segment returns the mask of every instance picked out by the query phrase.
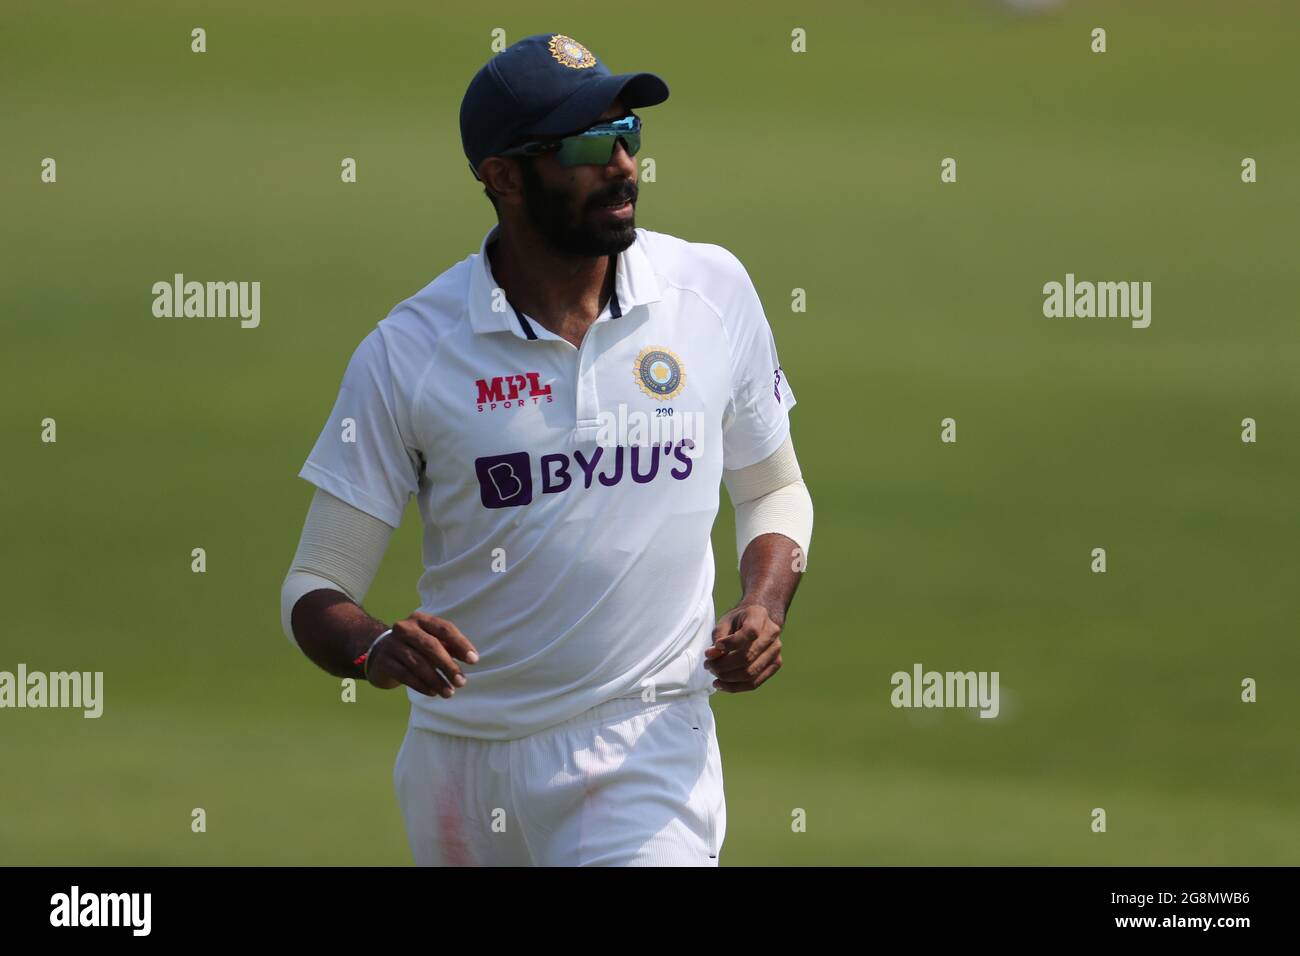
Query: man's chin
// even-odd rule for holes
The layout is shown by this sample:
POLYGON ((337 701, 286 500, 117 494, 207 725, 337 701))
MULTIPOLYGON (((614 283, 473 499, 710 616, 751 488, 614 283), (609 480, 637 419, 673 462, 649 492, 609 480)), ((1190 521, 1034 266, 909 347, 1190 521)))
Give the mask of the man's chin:
POLYGON ((582 238, 578 244, 582 254, 594 257, 621 253, 635 242, 636 238, 635 216, 614 224, 604 223, 583 231, 582 238))

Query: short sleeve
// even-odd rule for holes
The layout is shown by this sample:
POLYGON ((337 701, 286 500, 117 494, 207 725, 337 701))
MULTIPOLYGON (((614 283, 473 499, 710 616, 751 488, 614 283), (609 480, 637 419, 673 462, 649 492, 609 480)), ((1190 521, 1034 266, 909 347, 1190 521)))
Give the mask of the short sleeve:
POLYGON ((797 403, 785 372, 780 364, 774 338, 755 287, 740 261, 728 253, 736 271, 734 294, 725 298, 723 321, 727 329, 732 355, 731 401, 723 423, 724 469, 735 470, 760 462, 777 451, 789 433, 789 410, 797 403))
POLYGON ((418 492, 423 455, 410 438, 407 415, 393 376, 383 337, 377 328, 358 345, 344 374, 335 406, 298 476, 397 529, 409 497, 418 492))

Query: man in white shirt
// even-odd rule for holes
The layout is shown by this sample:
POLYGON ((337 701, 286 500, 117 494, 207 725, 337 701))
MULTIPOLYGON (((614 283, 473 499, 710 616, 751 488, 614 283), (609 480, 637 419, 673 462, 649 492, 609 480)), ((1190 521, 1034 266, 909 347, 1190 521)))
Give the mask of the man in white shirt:
POLYGON ((398 306, 361 342, 348 365, 333 412, 300 474, 318 488, 282 596, 282 626, 309 658, 333 675, 362 677, 381 689, 405 685, 413 709, 393 776, 412 851, 419 865, 716 865, 725 832, 725 804, 710 693, 754 690, 780 669, 784 618, 806 562, 813 514, 790 438, 788 412, 795 402, 755 289, 740 261, 720 246, 685 241, 634 226, 641 119, 631 110, 667 100, 668 86, 651 73, 613 75, 584 46, 563 34, 524 38, 489 61, 470 84, 460 110, 464 152, 499 216, 478 250, 398 306), (359 606, 411 495, 416 495, 424 527, 421 608, 388 627, 359 606), (714 621, 712 529, 724 480, 735 503, 742 595, 735 608, 714 621))

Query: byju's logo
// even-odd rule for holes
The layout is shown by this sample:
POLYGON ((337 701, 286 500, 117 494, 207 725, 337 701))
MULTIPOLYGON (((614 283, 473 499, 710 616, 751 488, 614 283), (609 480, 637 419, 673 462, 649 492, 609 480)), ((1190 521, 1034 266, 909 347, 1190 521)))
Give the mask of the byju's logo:
POLYGON ((524 452, 484 457, 475 460, 476 473, 480 484, 481 498, 483 506, 490 509, 523 506, 533 501, 530 456, 524 452))
POLYGON ((477 392, 476 405, 479 412, 495 410, 499 408, 521 408, 528 404, 537 405, 544 399, 548 403, 553 401, 551 385, 541 385, 539 372, 524 373, 476 380, 477 392))
MULTIPOLYGON (((608 487, 616 486, 628 475, 637 484, 647 484, 661 474, 660 461, 671 457, 662 471, 677 480, 685 480, 692 472, 696 444, 691 438, 670 444, 611 448, 596 446, 589 456, 578 449, 570 455, 562 453, 542 455, 539 459, 539 494, 554 494, 564 492, 574 485, 580 474, 583 489, 590 489, 595 482, 608 487), (599 470, 602 462, 608 463, 608 470, 599 470)), ((525 451, 475 459, 475 466, 483 507, 493 509, 527 506, 534 500, 534 485, 530 455, 525 451)))

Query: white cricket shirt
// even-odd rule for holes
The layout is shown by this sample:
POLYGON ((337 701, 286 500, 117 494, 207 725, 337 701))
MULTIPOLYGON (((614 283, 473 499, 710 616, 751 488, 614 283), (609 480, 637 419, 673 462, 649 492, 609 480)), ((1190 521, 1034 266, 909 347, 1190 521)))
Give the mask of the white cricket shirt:
POLYGON ((512 309, 492 276, 486 250, 500 227, 492 227, 478 250, 393 309, 359 345, 346 369, 335 406, 299 476, 396 528, 410 495, 416 495, 424 528, 420 610, 452 620, 478 649, 480 663, 464 666, 469 682, 449 700, 409 691, 414 725, 445 733, 488 739, 514 739, 565 721, 607 700, 653 691, 657 699, 710 688, 714 677, 702 667, 714 623, 711 530, 717 512, 722 470, 746 467, 775 453, 789 432, 788 411, 794 404, 759 297, 741 262, 726 249, 637 228, 635 242, 618 256, 613 296, 578 348, 512 309))

